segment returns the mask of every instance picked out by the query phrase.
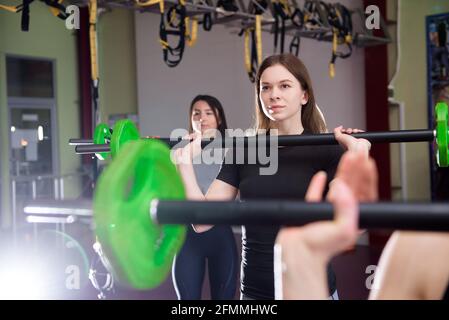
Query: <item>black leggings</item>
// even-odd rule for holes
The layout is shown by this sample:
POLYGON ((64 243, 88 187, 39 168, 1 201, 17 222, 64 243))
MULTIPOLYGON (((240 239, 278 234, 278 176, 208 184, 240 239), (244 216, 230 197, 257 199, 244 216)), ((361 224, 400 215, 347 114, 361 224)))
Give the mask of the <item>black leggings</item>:
POLYGON ((239 261, 235 239, 232 230, 229 226, 215 226, 211 229, 202 233, 196 233, 190 226, 188 229, 186 240, 180 252, 175 258, 172 273, 173 281, 177 295, 179 300, 200 300, 205 272, 206 261, 208 265, 209 280, 212 300, 234 299, 236 291, 239 261))

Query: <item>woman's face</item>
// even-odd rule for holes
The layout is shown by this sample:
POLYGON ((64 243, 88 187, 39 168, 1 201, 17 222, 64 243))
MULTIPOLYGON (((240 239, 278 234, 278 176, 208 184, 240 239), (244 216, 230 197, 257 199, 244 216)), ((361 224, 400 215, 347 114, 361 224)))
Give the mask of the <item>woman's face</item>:
POLYGON ((303 105, 307 103, 308 99, 308 95, 302 88, 300 83, 293 74, 288 71, 283 65, 274 65, 264 70, 260 79, 260 100, 264 114, 272 121, 282 121, 290 118, 300 112, 303 105))
POLYGON ((200 133, 204 135, 206 130, 213 129, 217 129, 218 125, 216 117, 214 112, 207 102, 200 100, 193 105, 191 117, 192 127, 194 131, 200 133))

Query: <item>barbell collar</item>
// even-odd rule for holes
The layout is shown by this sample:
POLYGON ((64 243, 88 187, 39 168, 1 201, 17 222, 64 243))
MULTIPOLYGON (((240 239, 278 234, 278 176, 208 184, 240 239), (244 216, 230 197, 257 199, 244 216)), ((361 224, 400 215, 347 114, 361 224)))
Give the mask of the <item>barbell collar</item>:
POLYGON ((69 140, 69 145, 76 145, 74 146, 81 145, 86 145, 93 144, 93 140, 91 139, 84 139, 72 138, 70 139, 69 140))

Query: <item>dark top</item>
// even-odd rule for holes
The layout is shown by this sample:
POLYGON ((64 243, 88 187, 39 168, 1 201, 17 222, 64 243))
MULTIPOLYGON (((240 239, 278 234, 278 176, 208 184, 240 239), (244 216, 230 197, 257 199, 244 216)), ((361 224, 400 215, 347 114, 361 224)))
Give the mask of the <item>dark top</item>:
MULTIPOLYGON (((327 171, 329 181, 333 178, 343 150, 340 146, 297 146, 278 148, 278 171, 273 175, 263 175, 259 174, 259 168, 270 166, 258 164, 223 164, 217 178, 239 189, 241 200, 266 199, 304 200, 309 183, 314 174, 321 170, 327 171)), ((249 225, 242 228, 242 267, 241 290, 244 295, 254 299, 274 299, 274 284, 273 249, 279 226, 261 226, 249 225)), ((334 273, 329 266, 328 271, 328 278, 330 293, 334 292, 336 288, 336 282, 334 273)))
POLYGON ((449 283, 444 294, 442 300, 449 301, 449 283))

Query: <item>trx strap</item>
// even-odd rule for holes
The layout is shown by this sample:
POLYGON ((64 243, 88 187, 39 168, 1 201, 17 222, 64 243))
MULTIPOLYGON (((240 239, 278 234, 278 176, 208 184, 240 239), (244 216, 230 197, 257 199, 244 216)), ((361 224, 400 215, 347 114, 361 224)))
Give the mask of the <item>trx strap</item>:
MULTIPOLYGON (((320 10, 322 10, 323 14, 327 15, 328 8, 327 4, 322 1, 307 0, 304 5, 304 25, 306 29, 313 30, 324 26, 324 22, 320 14, 320 10)), ((315 37, 317 39, 322 41, 323 34, 319 32, 315 37)))
POLYGON ((22 4, 22 8, 21 10, 22 14, 21 19, 21 30, 24 31, 29 31, 29 27, 30 17, 29 15, 30 11, 29 7, 33 0, 23 0, 22 4))
POLYGON ((164 13, 161 11, 160 34, 160 42, 162 46, 163 50, 163 54, 164 62, 170 67, 175 67, 179 64, 182 59, 184 51, 185 45, 186 26, 185 21, 186 16, 185 1, 183 0, 179 0, 177 4, 171 7, 167 13, 166 17, 169 26, 173 28, 172 30, 166 28, 164 17, 164 13), (169 35, 179 37, 178 45, 174 48, 169 45, 168 38, 169 35))
POLYGON ((277 51, 278 43, 278 39, 280 36, 280 53, 283 54, 284 52, 285 28, 285 22, 290 19, 291 11, 287 0, 272 0, 274 15, 275 22, 274 29, 274 53, 278 52, 277 51), (278 26, 280 22, 280 27, 278 26))
MULTIPOLYGON (((295 26, 299 29, 303 29, 304 25, 304 15, 302 11, 298 8, 296 8, 290 18, 293 25, 295 26)), ((290 43, 290 47, 289 49, 290 53, 294 54, 298 56, 300 48, 300 44, 301 40, 299 35, 297 32, 290 43)))
MULTIPOLYGON (((304 25, 304 16, 302 11, 298 8, 292 9, 289 5, 288 0, 272 0, 275 23, 274 26, 274 53, 276 53, 278 48, 279 36, 280 38, 280 54, 284 53, 285 29, 286 23, 289 19, 293 25, 299 29, 302 29, 304 25)), ((290 43, 289 51, 297 56, 299 54, 300 42, 300 38, 299 34, 296 34, 290 43)))
POLYGON ((178 0, 177 4, 170 7, 170 9, 165 13, 163 0, 151 0, 144 2, 140 2, 139 0, 135 0, 137 5, 144 7, 159 4, 160 12, 159 41, 162 47, 163 53, 163 59, 167 66, 172 67, 176 67, 181 62, 186 42, 188 46, 194 46, 197 40, 198 26, 198 21, 196 18, 192 18, 192 23, 190 23, 190 18, 186 15, 185 0, 178 0), (170 36, 174 36, 180 38, 175 48, 169 45, 168 38, 170 36))
POLYGON ((245 44, 244 42, 245 58, 245 68, 248 74, 250 81, 253 82, 255 81, 255 76, 257 68, 257 65, 255 65, 257 58, 254 48, 254 44, 255 40, 254 30, 250 28, 248 28, 244 30, 245 44), (250 52, 249 46, 250 38, 251 37, 251 50, 250 52))
POLYGON ((97 58, 98 60, 97 51, 97 32, 96 28, 97 20, 97 0, 89 0, 89 32, 91 60, 91 78, 94 84, 94 88, 98 89, 98 84, 99 80, 97 58))
POLYGON ((333 35, 332 40, 332 55, 331 60, 329 66, 329 73, 331 78, 335 78, 335 63, 337 58, 346 59, 350 57, 352 53, 352 23, 351 14, 347 8, 338 3, 333 5, 329 5, 328 9, 329 17, 328 19, 331 26, 333 35), (346 53, 338 52, 338 44, 345 44, 349 50, 346 53))
MULTIPOLYGON (((89 37, 90 51, 91 71, 92 103, 92 125, 94 129, 99 122, 98 106, 99 92, 99 83, 98 60, 98 54, 97 50, 98 46, 97 37, 97 0, 89 0, 88 4, 89 16, 89 37)), ((98 168, 96 158, 95 158, 92 165, 93 173, 93 185, 95 186, 98 176, 98 168)), ((94 130, 92 128, 92 133, 94 130)))
POLYGON ((197 18, 193 17, 192 19, 192 23, 190 25, 190 18, 186 17, 185 19, 186 31, 185 35, 187 44, 189 47, 193 47, 196 43, 197 39, 198 27, 198 22, 197 18))
POLYGON ((290 43, 289 51, 290 53, 296 55, 294 56, 298 56, 299 53, 301 40, 299 35, 297 33, 292 39, 290 43))
POLYGON ((248 74, 250 81, 254 82, 258 67, 259 67, 262 62, 262 37, 261 28, 262 14, 255 14, 255 26, 248 28, 242 30, 239 35, 240 37, 244 32, 245 67, 248 74), (250 36, 251 38, 251 53, 249 48, 250 36))

